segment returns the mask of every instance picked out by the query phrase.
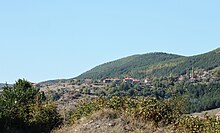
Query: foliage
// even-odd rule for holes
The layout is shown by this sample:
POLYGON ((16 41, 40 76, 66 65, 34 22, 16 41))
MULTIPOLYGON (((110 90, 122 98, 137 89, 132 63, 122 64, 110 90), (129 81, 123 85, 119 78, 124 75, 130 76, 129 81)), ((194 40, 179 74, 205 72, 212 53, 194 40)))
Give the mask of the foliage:
POLYGON ((217 76, 215 77, 220 77, 220 69, 219 67, 216 71, 215 75, 217 76))
POLYGON ((89 115, 96 111, 106 108, 115 110, 117 112, 124 113, 128 116, 132 116, 136 119, 141 119, 145 121, 152 121, 157 125, 158 123, 169 124, 173 122, 180 116, 181 112, 178 107, 177 104, 174 104, 174 101, 159 101, 153 98, 147 97, 148 98, 140 97, 135 98, 129 97, 119 97, 115 96, 109 99, 108 99, 101 97, 92 99, 88 99, 84 101, 83 101, 78 105, 74 108, 76 109, 70 113, 70 123, 74 123, 77 120, 81 118, 89 115))
POLYGON ((158 62, 161 62, 170 60, 178 58, 183 56, 181 56, 163 53, 150 53, 148 54, 131 56, 114 61, 98 66, 87 72, 79 76, 78 78, 81 79, 89 78, 94 79, 101 79, 107 77, 125 77, 127 76, 138 77, 134 75, 131 75, 131 71, 135 70, 137 73, 140 68, 141 68, 153 65, 154 64, 158 64, 158 62))
POLYGON ((184 116, 179 119, 176 124, 175 127, 178 131, 179 132, 185 131, 195 133, 200 133, 204 132, 209 133, 216 133, 220 131, 220 120, 219 120, 214 117, 210 117, 212 116, 205 115, 205 116, 201 118, 201 117, 184 116))
POLYGON ((44 101, 41 105, 35 104, 30 105, 30 110, 28 122, 31 127, 33 128, 34 132, 36 132, 36 128, 38 132, 43 132, 52 130, 53 128, 61 123, 61 119, 57 111, 56 106, 53 102, 47 101, 45 103, 44 101))
POLYGON ((31 85, 28 81, 19 79, 15 84, 13 87, 4 86, 3 89, 4 89, 1 96, 0 97, 0 127, 3 132, 48 132, 61 121, 60 117, 56 109, 56 106, 51 103, 47 101, 45 101, 45 98, 44 93, 42 93, 36 88, 31 85))
POLYGON ((94 79, 102 79, 108 77, 117 77, 119 78, 128 76, 139 79, 149 77, 155 77, 159 78, 161 76, 168 76, 171 74, 175 75, 186 74, 193 68, 191 67, 202 69, 208 71, 206 70, 211 70, 219 66, 220 66, 220 52, 216 52, 215 50, 210 52, 203 54, 195 56, 186 57, 175 55, 163 53, 152 53, 141 55, 137 55, 131 56, 114 61, 106 63, 96 67, 77 77, 79 79, 83 79, 87 78, 94 79))
POLYGON ((195 84, 182 83, 176 84, 175 89, 176 87, 176 92, 177 94, 182 96, 187 97, 188 101, 188 107, 187 111, 188 113, 197 112, 201 112, 201 111, 213 109, 218 108, 220 107, 220 96, 219 98, 220 89, 219 91, 220 86, 220 82, 218 81, 214 82, 208 83, 193 83, 195 84))
POLYGON ((145 123, 145 127, 148 122, 153 123, 156 128, 157 127, 167 128, 167 131, 172 132, 190 132, 194 133, 201 132, 201 133, 206 132, 218 132, 220 129, 220 121, 214 117, 209 116, 205 115, 205 116, 200 118, 196 117, 186 116, 182 114, 182 110, 184 106, 185 101, 176 97, 172 99, 168 100, 156 100, 155 98, 147 97, 121 97, 115 96, 109 99, 107 99, 102 97, 87 99, 80 104, 76 106, 75 110, 70 113, 70 123, 73 123, 82 118, 87 117, 96 112, 100 110, 112 110, 116 113, 116 117, 123 117, 123 121, 131 122, 130 120, 134 121, 138 121, 141 123, 145 123))
POLYGON ((103 97, 101 97, 99 98, 97 100, 97 98, 90 100, 92 99, 87 99, 83 100, 78 104, 77 104, 75 108, 72 112, 68 112, 70 113, 69 116, 70 114, 69 118, 70 117, 68 120, 69 122, 67 123, 73 123, 77 120, 83 117, 87 116, 96 111, 101 109, 102 108, 103 108, 106 103, 106 102, 103 97))
POLYGON ((172 98, 174 96, 179 96, 184 98, 187 99, 186 104, 185 113, 201 112, 201 111, 213 109, 218 108, 220 107, 220 96, 219 98, 220 89, 219 91, 220 85, 220 80, 216 80, 211 82, 207 81, 200 81, 190 82, 189 80, 183 81, 177 81, 177 77, 160 77, 162 78, 157 78, 152 81, 152 85, 150 86, 137 85, 128 83, 122 83, 115 87, 110 88, 105 90, 105 95, 110 98, 110 97, 115 96, 147 96, 154 97, 159 100, 172 98))

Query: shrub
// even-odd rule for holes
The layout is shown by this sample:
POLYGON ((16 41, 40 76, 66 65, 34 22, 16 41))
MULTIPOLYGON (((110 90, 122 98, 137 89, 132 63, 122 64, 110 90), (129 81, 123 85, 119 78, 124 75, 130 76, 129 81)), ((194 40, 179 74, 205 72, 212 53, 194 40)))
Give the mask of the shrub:
POLYGON ((207 116, 199 117, 185 116, 180 118, 177 123, 176 126, 177 130, 182 132, 183 131, 184 131, 195 133, 200 132, 204 133, 202 132, 212 133, 216 133, 220 131, 220 121, 214 117, 209 116, 205 115, 207 116))
POLYGON ((71 122, 75 122, 77 120, 81 118, 89 115, 98 110, 106 108, 109 109, 115 110, 115 111, 128 116, 132 116, 137 119, 141 119, 145 121, 152 121, 157 125, 160 121, 164 124, 169 124, 173 122, 180 116, 181 112, 181 110, 176 109, 174 104, 172 102, 168 101, 159 101, 153 98, 147 97, 148 98, 139 97, 135 98, 127 97, 121 97, 115 96, 109 99, 107 99, 102 97, 84 100, 78 105, 74 108, 76 109, 71 112, 71 122))
MULTIPOLYGON (((184 103, 185 101, 181 98, 174 97, 173 99, 161 101, 151 97, 119 97, 115 96, 109 99, 101 97, 88 99, 85 100, 75 107, 75 110, 70 113, 70 120, 73 124, 77 120, 83 117, 86 117, 90 115, 99 110, 110 110, 114 111, 117 117, 121 117, 126 121, 131 123, 134 121, 141 123, 145 123, 145 127, 149 123, 153 123, 154 128, 160 126, 166 127, 169 132, 190 132, 194 133, 201 132, 220 132, 220 120, 217 120, 215 117, 205 116, 202 118, 197 117, 183 116, 182 112, 184 107, 184 103)), ((138 129, 141 127, 133 127, 138 129)), ((144 126, 140 128, 145 128, 144 126)))

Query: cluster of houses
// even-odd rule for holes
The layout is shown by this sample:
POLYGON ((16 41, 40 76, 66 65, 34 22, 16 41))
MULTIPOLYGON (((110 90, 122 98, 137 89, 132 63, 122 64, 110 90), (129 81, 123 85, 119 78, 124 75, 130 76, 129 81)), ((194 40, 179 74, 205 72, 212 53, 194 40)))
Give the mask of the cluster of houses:
POLYGON ((206 80, 213 81, 213 77, 212 79, 213 75, 212 77, 209 72, 205 71, 200 72, 198 71, 192 71, 188 76, 186 75, 180 75, 178 78, 179 81, 183 81, 187 79, 192 82, 197 81, 202 81, 206 80))
POLYGON ((220 120, 220 111, 215 114, 216 118, 220 120))
POLYGON ((202 72, 194 71, 190 74, 190 79, 193 80, 198 79, 196 80, 206 79, 209 73, 206 71, 202 72))
MULTIPOLYGON (((198 81, 207 80, 207 79, 211 81, 212 80, 214 79, 210 77, 213 77, 209 75, 211 74, 210 73, 206 71, 201 72, 197 71, 191 71, 193 72, 188 75, 190 76, 185 75, 181 75, 178 77, 178 81, 180 81, 189 80, 193 82, 194 81, 198 81)), ((107 78, 103 80, 104 81, 102 82, 107 84, 112 82, 119 83, 123 82, 134 83, 144 83, 146 84, 151 82, 151 80, 147 78, 142 81, 142 80, 135 79, 133 78, 128 77, 123 79, 115 78, 107 78)))
MULTIPOLYGON (((190 76, 185 75, 181 75, 178 77, 178 81, 190 80, 191 82, 196 81, 198 81, 207 80, 207 79, 211 81, 212 80, 214 79, 209 77, 212 77, 209 72, 205 71, 201 72, 195 71, 191 71, 193 72, 188 75, 190 76)), ((115 78, 107 78, 103 80, 103 83, 107 83, 106 84, 114 82, 115 83, 127 82, 128 83, 140 83, 149 84, 153 81, 147 78, 143 80, 133 79, 135 78, 132 78, 128 77, 123 79, 115 78)))
POLYGON ((119 83, 124 82, 131 83, 135 83, 133 84, 138 83, 142 82, 141 81, 137 79, 131 78, 127 78, 129 77, 123 79, 115 78, 108 78, 103 80, 103 82, 107 84, 112 82, 119 83))
MULTIPOLYGON (((127 77, 122 79, 118 78, 107 78, 103 80, 95 80, 95 81, 91 79, 84 79, 84 83, 87 84, 92 84, 96 85, 101 86, 104 84, 114 83, 118 84, 124 82, 133 84, 137 84, 151 86, 153 85, 153 79, 149 78, 141 79, 137 79, 129 77, 127 77)), ((209 72, 205 71, 193 71, 192 69, 192 72, 190 74, 182 75, 175 77, 177 81, 184 81, 197 82, 204 81, 209 82, 214 81, 213 74, 209 72)))

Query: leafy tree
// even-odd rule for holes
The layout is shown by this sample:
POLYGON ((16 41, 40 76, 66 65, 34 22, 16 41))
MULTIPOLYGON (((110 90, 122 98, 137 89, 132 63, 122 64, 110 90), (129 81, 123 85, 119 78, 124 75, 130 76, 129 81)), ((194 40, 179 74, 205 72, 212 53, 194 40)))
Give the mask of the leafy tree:
POLYGON ((216 76, 219 77, 220 77, 220 69, 216 70, 216 76))
POLYGON ((3 87, 3 91, 1 96, 0 97, 0 129, 4 132, 48 132, 61 120, 59 115, 57 111, 56 110, 56 106, 50 106, 50 104, 46 101, 45 100, 45 95, 39 91, 39 89, 32 86, 31 83, 23 79, 19 79, 15 84, 13 87, 5 86, 3 87))

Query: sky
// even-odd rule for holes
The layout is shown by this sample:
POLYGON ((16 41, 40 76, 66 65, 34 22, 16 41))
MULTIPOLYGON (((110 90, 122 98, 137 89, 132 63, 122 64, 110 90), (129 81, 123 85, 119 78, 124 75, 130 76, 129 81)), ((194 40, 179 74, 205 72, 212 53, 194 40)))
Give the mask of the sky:
POLYGON ((33 82, 37 82, 54 79, 67 78, 72 78, 100 64, 135 54, 140 54, 152 52, 164 52, 190 56, 210 51, 220 46, 220 0, 138 0, 0 0, 0 83, 13 83, 21 77, 33 82))

